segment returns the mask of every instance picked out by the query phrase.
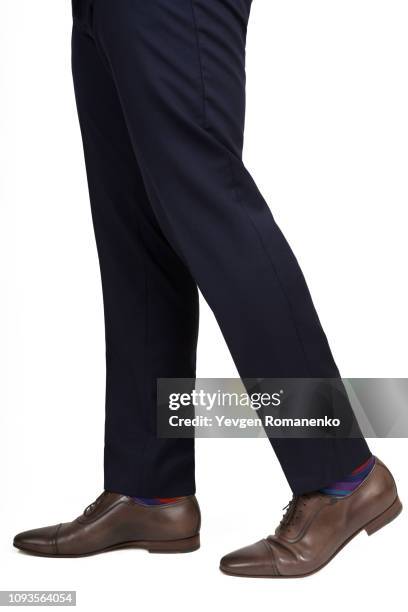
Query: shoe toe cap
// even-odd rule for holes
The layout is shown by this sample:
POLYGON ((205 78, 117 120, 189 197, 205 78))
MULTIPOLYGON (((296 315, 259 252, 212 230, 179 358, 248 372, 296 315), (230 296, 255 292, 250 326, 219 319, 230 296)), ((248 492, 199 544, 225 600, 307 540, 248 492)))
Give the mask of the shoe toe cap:
POLYGON ((245 577, 268 576, 272 576, 276 575, 275 567, 272 558, 272 553, 265 539, 230 553, 223 557, 220 562, 220 567, 221 571, 227 574, 245 577))
POLYGON ((56 536, 60 525, 54 525, 52 526, 34 529, 19 533, 14 538, 13 545, 18 549, 36 554, 52 555, 57 554, 56 543, 56 536))

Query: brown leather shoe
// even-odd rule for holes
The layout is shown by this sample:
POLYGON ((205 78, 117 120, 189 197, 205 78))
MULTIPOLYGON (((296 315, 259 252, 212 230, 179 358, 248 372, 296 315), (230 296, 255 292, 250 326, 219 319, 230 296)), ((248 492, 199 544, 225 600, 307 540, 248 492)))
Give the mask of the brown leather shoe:
POLYGON ((351 539, 364 529, 370 536, 398 516, 402 509, 393 477, 383 463, 376 458, 375 466, 362 484, 352 493, 346 497, 340 498, 333 497, 316 492, 293 498, 275 534, 254 544, 231 553, 222 558, 219 568, 226 574, 244 577, 266 577, 270 578, 307 576, 317 571, 327 564, 351 539))
POLYGON ((126 496, 105 491, 94 503, 87 507, 83 514, 72 522, 36 529, 18 534, 14 539, 14 546, 26 552, 39 556, 73 557, 84 556, 121 548, 141 548, 153 553, 172 553, 191 552, 199 548, 200 510, 195 496, 184 497, 173 503, 151 506, 141 504, 126 496))

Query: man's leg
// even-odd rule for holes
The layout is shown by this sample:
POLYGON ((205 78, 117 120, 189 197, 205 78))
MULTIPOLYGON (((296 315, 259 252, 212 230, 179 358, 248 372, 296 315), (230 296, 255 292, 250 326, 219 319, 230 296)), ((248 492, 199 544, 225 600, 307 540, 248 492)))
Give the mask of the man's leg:
POLYGON ((22 532, 14 537, 14 547, 36 555, 77 557, 125 547, 143 548, 153 552, 191 552, 199 547, 200 511, 194 495, 194 440, 159 440, 156 436, 156 379, 160 377, 194 377, 198 318, 198 299, 196 286, 188 270, 162 233, 155 219, 132 148, 109 67, 102 58, 92 35, 92 4, 87 0, 75 0, 72 48, 74 81, 84 146, 93 217, 102 277, 106 328, 107 369, 105 469, 105 490, 76 520, 22 532), (160 505, 150 505, 150 498, 160 498, 160 505))
MULTIPOLYGON (((338 377, 338 372, 298 263, 241 160, 245 99, 245 37, 250 5, 249 0, 156 0, 150 3, 139 0, 98 0, 94 9, 93 32, 107 63, 111 67, 135 153, 140 165, 149 197, 163 231, 174 248, 187 263, 204 296, 214 312, 242 377, 338 377)), ((371 455, 363 438, 346 440, 278 440, 272 442, 293 491, 297 493, 320 488, 350 472, 371 455)))
POLYGON ((105 466, 105 488, 110 491, 141 497, 190 495, 194 493, 194 453, 193 440, 165 440, 156 438, 156 379, 160 377, 194 377, 198 318, 198 306, 196 285, 186 267, 163 235, 152 211, 131 145, 112 78, 87 30, 86 23, 74 25, 72 44, 73 70, 75 90, 84 146, 93 218, 101 270, 105 311, 107 362, 105 466))

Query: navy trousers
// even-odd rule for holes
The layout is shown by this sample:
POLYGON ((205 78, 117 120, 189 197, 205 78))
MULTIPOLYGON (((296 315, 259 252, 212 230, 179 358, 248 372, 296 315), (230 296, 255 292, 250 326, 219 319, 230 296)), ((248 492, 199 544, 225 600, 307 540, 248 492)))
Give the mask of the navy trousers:
MULTIPOLYGON (((245 43, 251 0, 73 0, 74 23, 72 42, 73 75, 87 170, 93 219, 101 270, 106 326, 107 387, 106 392, 105 488, 114 492, 145 497, 193 494, 194 490, 194 440, 165 440, 156 438, 156 380, 160 377, 194 377, 198 322, 198 286, 215 315, 242 378, 279 377, 335 377, 339 375, 299 265, 264 200, 242 162, 245 103, 245 43)), ((364 438, 348 439, 270 440, 292 489, 296 494, 316 489, 347 474, 370 455, 364 438)))

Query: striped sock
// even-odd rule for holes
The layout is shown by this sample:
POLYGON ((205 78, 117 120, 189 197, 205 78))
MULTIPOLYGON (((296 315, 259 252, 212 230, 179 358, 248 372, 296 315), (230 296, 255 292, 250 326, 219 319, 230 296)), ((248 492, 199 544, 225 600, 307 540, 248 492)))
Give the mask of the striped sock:
POLYGON ((157 505, 173 503, 177 501, 183 497, 162 498, 162 497, 147 498, 141 497, 132 497, 133 500, 137 503, 139 503, 145 505, 157 505))
POLYGON ((340 481, 332 483, 319 491, 322 493, 338 497, 345 497, 351 493, 361 484, 371 471, 375 463, 375 459, 372 455, 368 460, 354 470, 347 476, 340 481))

